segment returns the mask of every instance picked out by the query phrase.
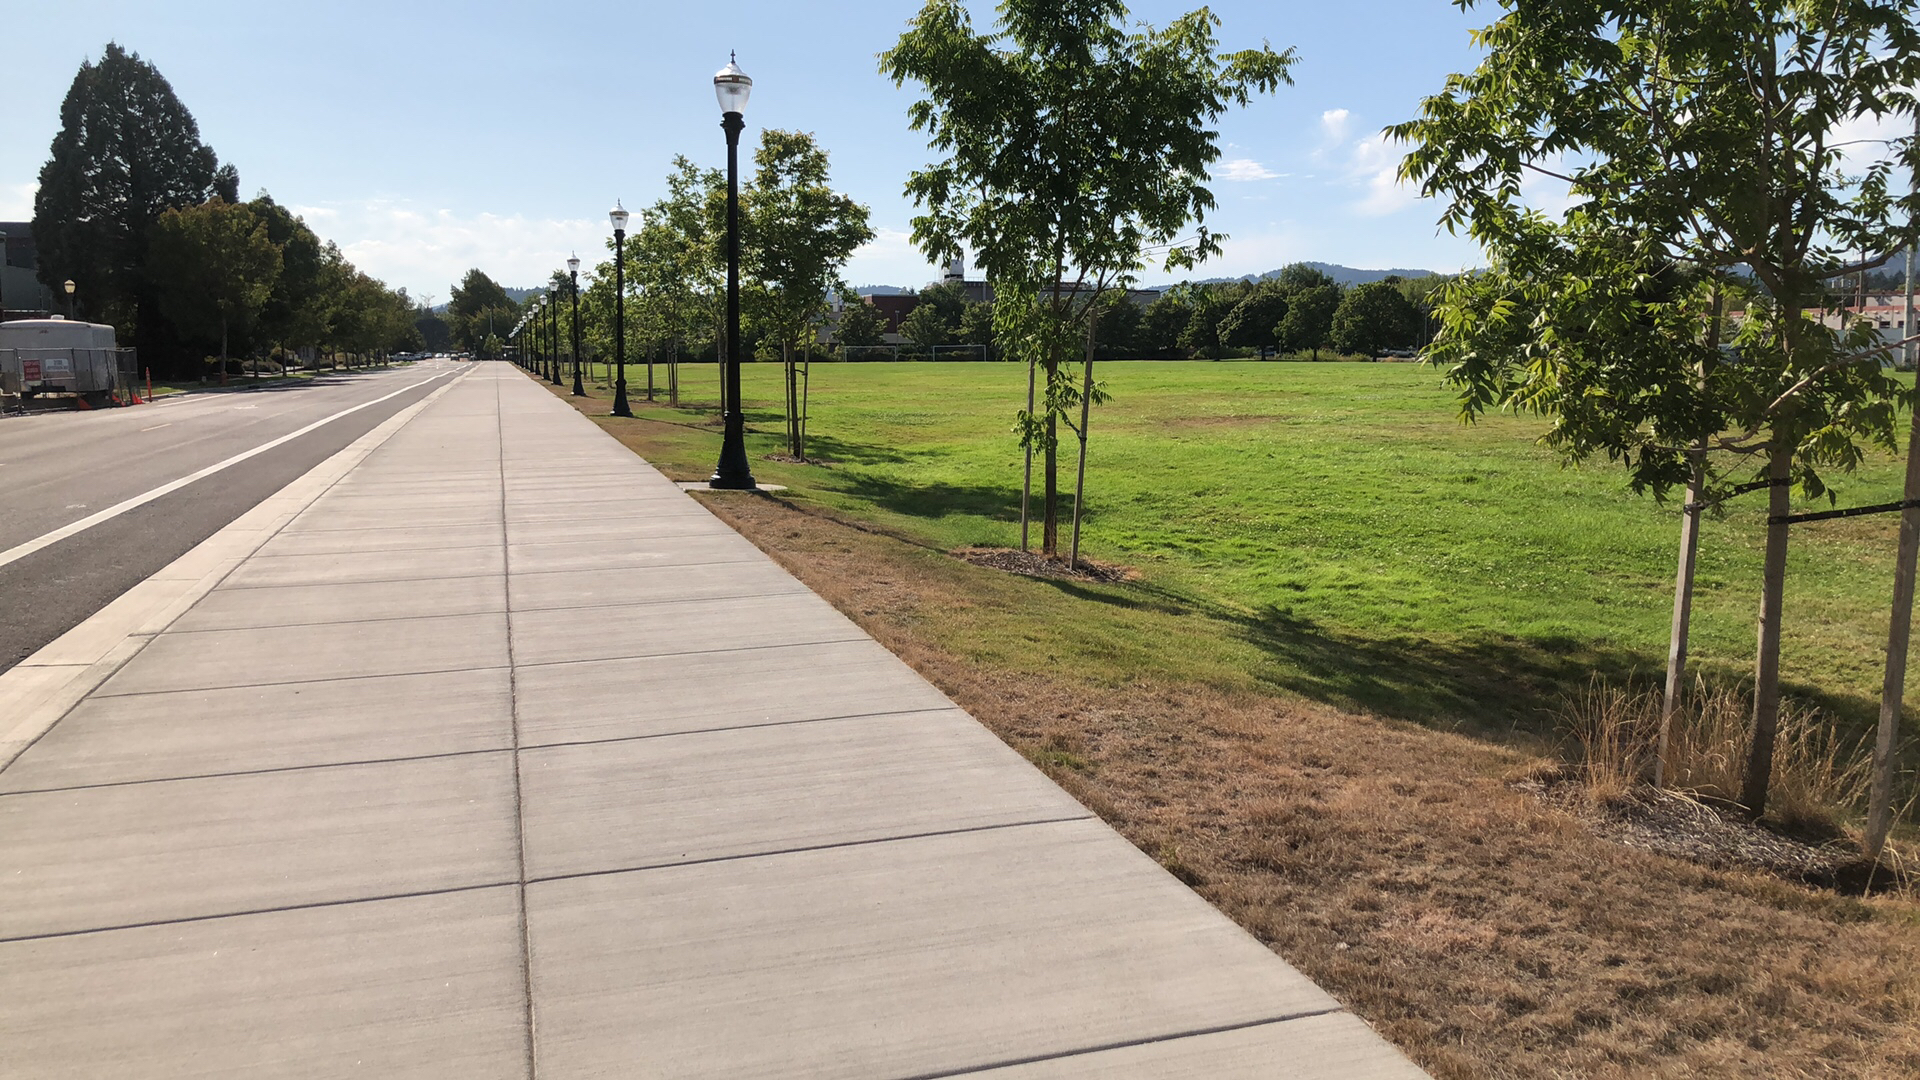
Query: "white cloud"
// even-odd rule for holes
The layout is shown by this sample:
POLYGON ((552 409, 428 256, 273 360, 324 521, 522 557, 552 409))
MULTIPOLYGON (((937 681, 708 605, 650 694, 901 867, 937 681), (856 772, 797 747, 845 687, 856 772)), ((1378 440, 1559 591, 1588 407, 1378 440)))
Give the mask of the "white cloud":
POLYGON ((478 267, 505 286, 526 287, 541 283, 576 250, 588 267, 609 258, 605 221, 577 219, 544 219, 489 213, 463 214, 447 209, 427 210, 408 200, 377 199, 296 208, 325 239, 333 240, 358 269, 395 287, 406 287, 415 297, 430 296, 443 301, 468 269, 478 267))
POLYGON ((1260 163, 1245 157, 1224 162, 1219 167, 1219 174, 1221 179, 1232 182, 1248 182, 1280 178, 1283 174, 1273 172, 1260 163))
POLYGON ((1886 115, 1878 117, 1864 115, 1837 124, 1828 133, 1827 145, 1838 152, 1842 160, 1842 167, 1851 174, 1863 172, 1873 163, 1891 156, 1893 149, 1891 141, 1913 135, 1912 121, 1907 118, 1886 115))
POLYGON ((1375 134, 1362 139, 1354 146, 1351 156, 1349 173, 1353 181, 1364 188, 1365 196, 1351 206, 1355 212, 1365 217, 1378 217, 1397 213, 1410 207, 1419 201, 1419 192, 1413 185, 1400 181, 1398 171, 1401 156, 1396 143, 1390 143, 1385 135, 1375 134))
POLYGON ((1350 113, 1348 109, 1340 108, 1323 112, 1321 116, 1322 129, 1329 143, 1341 143, 1347 139, 1350 123, 1350 113))
MULTIPOLYGON (((874 239, 854 252, 842 276, 851 285, 880 284, 916 288, 936 279, 939 273, 913 243, 909 231, 876 225, 874 239)), ((968 277, 978 277, 978 272, 969 265, 968 277)))

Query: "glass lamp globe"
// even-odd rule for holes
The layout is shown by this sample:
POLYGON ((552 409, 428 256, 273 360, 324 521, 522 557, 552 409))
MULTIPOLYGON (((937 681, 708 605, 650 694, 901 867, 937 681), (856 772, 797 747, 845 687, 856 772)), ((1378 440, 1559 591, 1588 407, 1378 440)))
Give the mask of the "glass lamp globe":
POLYGON ((609 213, 609 218, 614 230, 622 233, 626 230, 630 217, 629 212, 625 211, 617 199, 616 206, 609 213))
POLYGON ((714 82, 716 95, 722 114, 743 114, 751 93, 752 79, 742 71, 731 57, 729 64, 714 75, 714 82))

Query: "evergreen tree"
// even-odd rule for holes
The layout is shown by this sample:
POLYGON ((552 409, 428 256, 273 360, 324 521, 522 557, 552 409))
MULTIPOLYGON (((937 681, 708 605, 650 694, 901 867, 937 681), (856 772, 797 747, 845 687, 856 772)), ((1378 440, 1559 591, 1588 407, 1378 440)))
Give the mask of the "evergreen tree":
POLYGON ((134 341, 144 349, 165 351, 173 336, 160 317, 145 267, 150 227, 168 210, 199 205, 220 194, 232 199, 239 180, 231 167, 220 168, 213 150, 201 141, 195 121, 154 66, 110 42, 99 61, 82 64, 61 107, 62 124, 39 176, 33 223, 42 280, 51 287, 74 279, 94 314, 131 331, 134 341))

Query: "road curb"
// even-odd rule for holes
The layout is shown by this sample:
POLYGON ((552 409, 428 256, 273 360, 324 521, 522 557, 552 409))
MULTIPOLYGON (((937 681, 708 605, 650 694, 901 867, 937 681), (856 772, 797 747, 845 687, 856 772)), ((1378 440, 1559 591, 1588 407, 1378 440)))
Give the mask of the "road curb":
POLYGON ((413 418, 471 373, 472 368, 455 376, 280 489, 193 548, 0 676, 0 716, 12 721, 0 734, 0 770, 4 770, 74 707, 223 580, 231 572, 413 418))

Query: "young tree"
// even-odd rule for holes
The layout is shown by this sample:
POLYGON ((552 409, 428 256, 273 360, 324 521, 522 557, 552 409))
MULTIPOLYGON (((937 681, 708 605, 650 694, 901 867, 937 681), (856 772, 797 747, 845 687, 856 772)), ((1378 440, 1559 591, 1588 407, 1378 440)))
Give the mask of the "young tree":
POLYGON ((1417 313, 1394 282, 1380 281, 1360 285, 1348 291, 1342 299, 1333 317, 1330 338, 1334 346, 1343 353, 1376 356, 1388 349, 1405 347, 1412 344, 1417 333, 1417 313))
POLYGON ((641 215, 639 228, 628 237, 625 281, 638 300, 630 297, 627 304, 630 326, 637 310, 644 322, 670 338, 669 392, 672 403, 678 405, 678 358, 681 341, 710 334, 718 345, 724 312, 725 176, 717 169, 702 169, 683 156, 676 156, 667 179, 668 194, 641 215))
POLYGON ((1175 240, 1215 205, 1206 169, 1220 154, 1212 124, 1229 108, 1286 83, 1293 56, 1267 47, 1224 54, 1216 50, 1217 19, 1203 8, 1160 28, 1131 25, 1121 0, 1002 0, 993 33, 977 34, 962 0, 929 0, 880 64, 897 85, 917 81, 927 94, 908 110, 912 128, 926 132, 943 159, 912 175, 905 190, 924 211, 913 223, 913 240, 935 262, 969 250, 996 292, 995 331, 1001 346, 1045 372, 1044 406, 1020 413, 1022 443, 1045 454, 1042 553, 1058 555, 1057 427, 1063 421, 1080 436, 1082 479, 1088 410, 1093 401, 1091 321, 1101 292, 1124 285, 1144 265, 1147 248, 1165 246, 1167 267, 1187 266, 1219 250, 1218 238, 1203 231, 1189 244, 1175 240), (1084 345, 1085 373, 1077 386, 1068 361, 1077 346, 1084 345))
POLYGON ((225 383, 229 332, 252 325, 265 307, 281 269, 281 251, 272 243, 264 223, 249 207, 216 200, 193 207, 165 211, 151 228, 147 265, 166 316, 189 333, 219 336, 222 379, 225 383))
POLYGON ((829 296, 845 287, 839 275, 853 252, 873 237, 867 208, 829 187, 828 156, 808 134, 770 129, 763 132, 755 157, 756 169, 750 190, 743 195, 745 260, 759 287, 761 319, 782 351, 790 455, 804 460, 803 395, 801 379, 810 376, 810 362, 804 376, 795 365, 794 347, 813 336, 815 321, 824 314, 829 296))
MULTIPOLYGON (((146 267, 151 225, 167 210, 195 206, 217 196, 234 203, 238 180, 230 168, 220 168, 213 150, 201 141, 195 120, 154 66, 110 42, 99 61, 82 63, 61 106, 61 126, 38 180, 33 226, 42 281, 51 287, 74 279, 96 317, 118 324, 141 348, 153 351, 172 337, 162 325, 154 298, 157 278, 146 267)), ((161 355, 152 358, 164 369, 172 358, 161 355)))
POLYGON ((1688 483, 1695 506, 1745 464, 1770 494, 1755 672, 1755 708, 1742 801, 1755 814, 1765 811, 1779 701, 1779 644, 1792 482, 1811 496, 1826 491, 1822 470, 1853 468, 1866 442, 1892 447, 1894 403, 1907 393, 1879 368, 1885 351, 1864 328, 1835 329, 1815 316, 1827 279, 1880 265, 1913 238, 1914 198, 1891 198, 1886 182, 1895 162, 1916 164, 1913 143, 1902 139, 1861 165, 1848 165, 1835 141, 1841 127, 1890 113, 1912 115, 1920 52, 1912 0, 1812 5, 1781 0, 1702 5, 1686 0, 1538 5, 1502 0, 1503 17, 1479 34, 1487 58, 1423 103, 1421 118, 1390 130, 1413 145, 1401 173, 1448 203, 1443 222, 1467 230, 1487 248, 1499 273, 1466 279, 1448 288, 1434 358, 1449 364, 1467 415, 1502 405, 1536 409, 1555 418, 1549 437, 1573 456, 1602 452, 1629 464, 1635 486, 1660 492, 1688 483), (1739 324, 1736 360, 1721 353, 1706 292, 1731 275, 1752 276, 1768 296, 1739 324), (1525 178, 1561 177, 1578 201, 1559 221, 1529 209, 1520 195, 1525 178))

